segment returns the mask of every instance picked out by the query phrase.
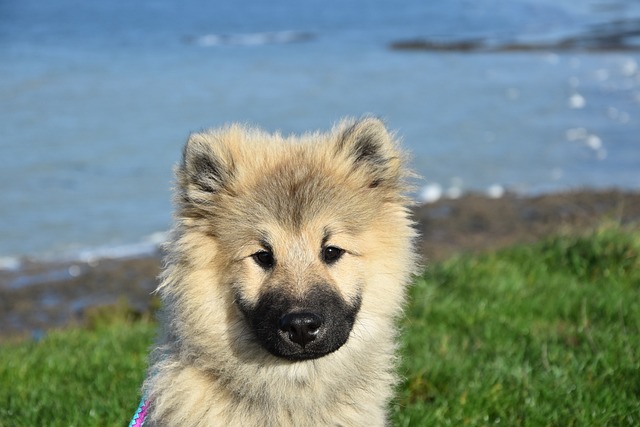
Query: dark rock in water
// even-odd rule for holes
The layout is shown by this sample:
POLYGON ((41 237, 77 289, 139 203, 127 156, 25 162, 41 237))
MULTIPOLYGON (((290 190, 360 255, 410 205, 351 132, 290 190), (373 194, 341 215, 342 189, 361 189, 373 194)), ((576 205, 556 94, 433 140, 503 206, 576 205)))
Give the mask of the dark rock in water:
POLYGON ((398 41, 391 43, 390 48, 393 50, 413 50, 436 51, 472 51, 485 50, 486 48, 485 44, 479 40, 440 41, 430 40, 413 39, 411 40, 398 41))
POLYGON ((634 19, 620 20, 592 26, 583 33, 572 36, 568 36, 548 41, 523 41, 503 40, 493 41, 477 39, 449 40, 419 39, 400 40, 391 43, 389 47, 393 50, 422 51, 482 52, 540 51, 562 51, 571 50, 594 51, 631 51, 640 50, 640 19, 634 19))

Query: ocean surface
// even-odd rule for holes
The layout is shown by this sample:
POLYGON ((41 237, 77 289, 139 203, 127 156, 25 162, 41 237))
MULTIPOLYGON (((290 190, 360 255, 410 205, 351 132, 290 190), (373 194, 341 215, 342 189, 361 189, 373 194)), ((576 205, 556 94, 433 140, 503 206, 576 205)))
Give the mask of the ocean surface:
POLYGON ((0 268, 16 268, 22 256, 40 259, 119 257, 148 251, 163 239, 171 221, 172 169, 190 132, 238 121, 285 133, 330 128, 341 116, 371 114, 384 118, 413 154, 412 165, 421 176, 415 197, 425 201, 477 191, 499 197, 505 190, 529 194, 586 187, 640 189, 640 0, 449 0, 440 2, 383 0, 235 1, 104 0, 99 2, 21 0, 0 2, 0 268), (436 49, 395 49, 393 44, 418 40, 436 49))

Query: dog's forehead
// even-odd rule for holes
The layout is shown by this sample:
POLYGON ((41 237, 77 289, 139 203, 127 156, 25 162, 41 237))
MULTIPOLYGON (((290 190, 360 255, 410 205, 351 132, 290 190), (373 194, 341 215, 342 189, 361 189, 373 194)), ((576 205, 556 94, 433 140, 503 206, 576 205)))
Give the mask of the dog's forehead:
POLYGON ((324 165, 301 162, 297 164, 284 163, 269 171, 264 172, 250 191, 249 197, 253 202, 252 210, 259 206, 265 216, 288 228, 299 229, 313 223, 317 223, 319 228, 335 222, 350 223, 356 224, 366 221, 372 209, 372 198, 365 189, 356 188, 337 172, 329 169, 324 165))
POLYGON ((257 150, 254 157, 241 156, 235 159, 236 174, 230 183, 230 191, 216 199, 214 221, 217 235, 234 240, 270 240, 268 236, 281 232, 288 237, 313 232, 314 246, 324 238, 326 229, 347 230, 355 236, 368 228, 370 224, 384 209, 384 204, 375 189, 369 188, 362 180, 352 179, 353 164, 347 159, 336 158, 333 145, 321 142, 316 144, 302 143, 281 143, 257 150))
POLYGON ((264 221, 255 227, 255 232, 256 240, 267 243, 271 246, 281 248, 287 248, 293 251, 297 250, 302 251, 306 251, 310 248, 316 248, 339 241, 344 241, 352 239, 356 234, 354 230, 350 228, 338 219, 325 216, 319 216, 312 221, 306 223, 300 227, 291 227, 291 224, 285 224, 274 221, 264 221))

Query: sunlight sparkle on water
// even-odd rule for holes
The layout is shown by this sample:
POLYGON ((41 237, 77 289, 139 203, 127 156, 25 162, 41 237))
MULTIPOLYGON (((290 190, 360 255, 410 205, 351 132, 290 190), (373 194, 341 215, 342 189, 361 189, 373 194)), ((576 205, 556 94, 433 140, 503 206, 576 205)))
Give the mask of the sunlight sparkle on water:
POLYGON ((581 109, 585 107, 586 103, 586 99, 581 95, 577 93, 576 93, 571 96, 570 97, 568 101, 569 105, 570 108, 575 109, 581 109))
POLYGON ((423 187, 418 197, 421 202, 426 203, 431 203, 435 202, 441 198, 443 192, 442 188, 439 184, 435 183, 431 183, 423 187))

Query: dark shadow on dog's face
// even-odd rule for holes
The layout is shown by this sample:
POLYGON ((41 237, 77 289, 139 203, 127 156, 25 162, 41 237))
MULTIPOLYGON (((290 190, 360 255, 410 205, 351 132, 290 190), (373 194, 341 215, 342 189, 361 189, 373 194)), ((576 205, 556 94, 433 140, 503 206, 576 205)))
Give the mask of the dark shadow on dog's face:
POLYGON ((358 295, 354 301, 346 301, 336 292, 326 285, 319 285, 312 288, 301 298, 296 298, 288 294, 283 290, 270 290, 262 294, 255 305, 251 305, 237 295, 235 300, 261 345, 273 355, 290 360, 305 360, 319 358, 337 350, 347 342, 357 314, 360 308, 361 299, 358 295))

